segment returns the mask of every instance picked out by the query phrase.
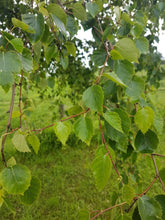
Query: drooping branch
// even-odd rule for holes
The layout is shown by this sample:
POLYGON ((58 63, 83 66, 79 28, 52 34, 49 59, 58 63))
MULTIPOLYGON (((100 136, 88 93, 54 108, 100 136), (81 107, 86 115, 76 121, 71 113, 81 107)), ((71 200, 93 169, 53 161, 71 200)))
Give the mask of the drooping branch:
POLYGON ((23 71, 22 71, 19 85, 20 86, 19 97, 19 105, 18 103, 20 115, 19 122, 19 128, 21 128, 21 123, 22 119, 21 121, 22 117, 22 112, 21 107, 21 103, 22 97, 21 99, 22 95, 22 87, 23 75, 23 71))
POLYGON ((126 204, 126 202, 123 202, 123 203, 115 205, 104 210, 99 212, 99 213, 90 219, 91 220, 93 220, 101 215, 106 212, 114 208, 119 207, 120 207, 126 204))
MULTIPOLYGON (((78 116, 86 113, 90 111, 89 107, 86 111, 73 115, 70 116, 64 119, 59 120, 62 122, 63 122, 73 118, 78 117, 78 116)), ((28 131, 31 132, 37 132, 41 131, 50 127, 53 127, 56 123, 57 122, 54 123, 49 125, 45 127, 39 129, 35 129, 28 131)))
MULTIPOLYGON (((121 177, 114 162, 110 153, 107 145, 105 139, 103 132, 102 126, 101 123, 100 116, 98 115, 100 130, 102 138, 102 140, 106 148, 107 152, 107 153, 109 156, 113 166, 118 176, 121 177)), ((121 180, 122 185, 123 183, 123 181, 121 180)))
POLYGON ((8 122, 6 128, 5 134, 2 140, 1 148, 2 162, 3 162, 5 166, 7 166, 6 159, 5 161, 4 148, 7 135, 8 132, 11 127, 11 120, 13 109, 14 104, 15 92, 15 88, 16 84, 14 83, 12 86, 12 94, 10 107, 9 114, 8 122))

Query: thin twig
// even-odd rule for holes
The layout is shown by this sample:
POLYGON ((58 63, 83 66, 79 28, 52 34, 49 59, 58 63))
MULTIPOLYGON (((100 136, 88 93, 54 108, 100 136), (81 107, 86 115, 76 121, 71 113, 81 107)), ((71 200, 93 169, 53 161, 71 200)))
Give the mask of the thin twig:
POLYGON ((152 155, 154 156, 165 157, 165 155, 164 155, 153 153, 152 155))
POLYGON ((122 206, 126 204, 126 202, 123 202, 123 203, 115 205, 104 210, 100 212, 96 215, 89 220, 93 220, 104 213, 105 212, 114 208, 122 206))
MULTIPOLYGON (((80 115, 84 114, 90 111, 89 107, 86 111, 73 115, 70 116, 64 119, 59 120, 62 122, 63 122, 76 117, 80 115)), ((49 125, 45 127, 38 129, 34 129, 29 131, 28 133, 33 132, 38 132, 48 128, 54 126, 57 122, 54 123, 49 125)))
POLYGON ((19 122, 19 128, 21 128, 21 120, 22 116, 21 103, 22 89, 23 73, 23 71, 22 71, 19 85, 20 86, 19 99, 19 105, 18 103, 20 115, 19 122))
POLYGON ((12 86, 12 95, 10 107, 9 114, 8 122, 6 128, 5 134, 2 141, 1 148, 2 161, 4 164, 6 168, 7 166, 7 164, 5 158, 4 151, 4 147, 7 135, 8 132, 11 127, 11 119, 13 110, 14 102, 15 92, 15 88, 16 84, 14 83, 12 86))
MULTIPOLYGON (((102 127, 101 122, 99 114, 98 116, 100 129, 103 143, 104 143, 105 147, 106 147, 107 153, 109 156, 113 166, 118 176, 121 177, 114 162, 110 153, 107 145, 105 140, 102 127)), ((123 181, 121 180, 122 185, 123 183, 123 181)))
POLYGON ((151 155, 154 165, 156 173, 156 175, 159 179, 160 182, 162 186, 162 188, 165 192, 165 186, 160 176, 156 163, 155 159, 153 154, 151 154, 151 155))

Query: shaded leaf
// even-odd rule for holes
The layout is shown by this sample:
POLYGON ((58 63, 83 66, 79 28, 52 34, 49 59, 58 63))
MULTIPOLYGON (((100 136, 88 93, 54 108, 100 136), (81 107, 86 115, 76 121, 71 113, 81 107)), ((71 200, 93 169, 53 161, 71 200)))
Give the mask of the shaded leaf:
POLYGON ((23 22, 32 27, 35 31, 35 33, 34 34, 28 33, 27 34, 29 38, 32 43, 35 43, 41 39, 44 32, 45 25, 44 24, 44 18, 42 14, 40 13, 36 15, 34 14, 24 14, 22 17, 23 22))
POLYGON ((130 119, 128 113, 123 110, 119 108, 113 109, 114 112, 117 112, 121 119, 122 130, 123 130, 125 134, 128 134, 130 129, 130 119))
POLYGON ((25 48, 24 47, 22 54, 22 56, 20 53, 19 57, 21 61, 23 66, 23 70, 28 72, 33 70, 33 61, 31 53, 29 49, 25 48))
POLYGON ((32 177, 31 180, 29 188, 24 192, 24 195, 20 195, 20 197, 21 201, 25 204, 30 205, 38 198, 38 196, 40 193, 41 184, 39 179, 36 177, 32 177))
POLYGON ((159 141, 159 140, 157 136, 153 131, 149 130, 144 134, 140 131, 138 131, 138 132, 135 139, 135 146, 138 151, 142 153, 150 153, 155 152, 153 151, 157 148, 159 141))

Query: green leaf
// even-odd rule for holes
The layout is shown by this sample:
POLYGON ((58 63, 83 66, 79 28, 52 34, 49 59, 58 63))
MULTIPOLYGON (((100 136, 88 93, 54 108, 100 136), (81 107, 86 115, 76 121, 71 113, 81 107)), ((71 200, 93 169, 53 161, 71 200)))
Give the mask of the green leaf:
POLYGON ((130 126, 130 119, 128 114, 123 110, 119 108, 113 109, 113 111, 117 113, 118 113, 119 117, 120 115, 121 121, 122 129, 124 132, 124 133, 128 135, 129 134, 130 126))
POLYGON ((66 41, 65 46, 67 49, 67 53, 68 55, 72 55, 72 56, 76 57, 76 48, 74 44, 75 43, 70 42, 67 42, 66 41))
POLYGON ((21 152, 31 152, 31 151, 28 146, 26 142, 25 136, 21 134, 18 132, 16 132, 13 137, 12 140, 13 143, 16 149, 21 152))
POLYGON ((135 196, 135 191, 133 187, 132 189, 132 187, 128 185, 124 185, 123 190, 123 200, 129 204, 130 204, 130 203, 133 199, 135 196))
POLYGON ((160 205, 162 210, 162 220, 165 220, 165 205, 164 207, 165 203, 165 195, 157 195, 156 194, 155 199, 160 205))
POLYGON ((107 54, 106 54, 105 50, 96 50, 92 53, 94 54, 91 56, 92 61, 96 64, 95 65, 99 66, 103 65, 106 59, 107 54))
POLYGON ((12 18, 12 22, 15 28, 16 27, 21 28, 23 30, 29 33, 35 33, 35 30, 33 29, 34 28, 21 21, 15 18, 12 18))
POLYGON ((159 203, 154 199, 144 195, 143 197, 142 195, 142 197, 138 199, 138 207, 139 213, 141 217, 142 220, 160 220, 161 218, 161 209, 159 203))
POLYGON ((66 122, 58 122, 54 125, 54 129, 55 133, 59 139, 62 143, 64 146, 68 138, 71 131, 71 127, 70 123, 66 122))
POLYGON ((122 38, 124 39, 121 39, 115 44, 114 49, 118 51, 123 58, 124 59, 125 59, 131 62, 135 62, 138 63, 138 59, 140 54, 139 53, 139 52, 134 43, 131 39, 127 38, 122 38))
POLYGON ((116 61, 114 65, 114 70, 116 75, 119 77, 122 82, 128 86, 132 78, 132 74, 133 75, 135 71, 134 69, 134 65, 128 61, 127 60, 124 60, 120 61, 116 61))
POLYGON ((103 114, 103 116, 108 123, 114 128, 122 133, 123 133, 122 127, 121 124, 121 119, 119 115, 118 114, 118 113, 110 111, 105 111, 107 112, 103 114))
POLYGON ((24 195, 20 195, 20 197, 21 201, 25 204, 30 205, 38 198, 38 196, 40 193, 41 184, 39 179, 36 177, 32 177, 31 180, 29 188, 24 192, 24 195))
POLYGON ((31 176, 30 170, 25 166, 21 165, 15 165, 11 167, 4 168, 0 174, 0 182, 6 191, 11 194, 23 194, 28 188, 30 186, 31 176))
POLYGON ((67 32, 66 31, 65 25, 64 24, 58 17, 53 14, 52 17, 56 25, 62 33, 62 34, 66 35, 67 32))
POLYGON ((144 92, 145 85, 144 84, 144 80, 142 78, 135 76, 130 82, 128 85, 128 88, 126 90, 126 95, 130 97, 134 100, 138 100, 143 92, 144 92))
POLYGON ((37 61, 40 62, 41 55, 41 51, 42 45, 41 41, 39 41, 33 44, 33 46, 34 56, 37 61))
POLYGON ((51 60, 55 55, 55 54, 57 51, 57 47, 54 45, 50 45, 52 46, 45 46, 44 49, 44 53, 47 64, 49 64, 51 60))
POLYGON ((117 142, 118 143, 124 148, 128 145, 128 143, 127 136, 124 134, 120 132, 114 128, 108 123, 106 121, 105 125, 106 131, 107 136, 112 140, 117 142))
POLYGON ((149 40, 148 42, 147 38, 143 37, 139 37, 141 38, 135 39, 135 44, 138 49, 140 53, 145 54, 147 54, 149 51, 149 40))
POLYGON ((103 73, 102 76, 104 76, 111 80, 117 84, 122 86, 127 87, 124 83, 125 82, 121 82, 123 81, 113 72, 108 72, 110 73, 103 73))
POLYGON ((27 72, 34 70, 33 69, 33 61, 31 53, 29 49, 25 48, 24 48, 21 56, 20 54, 19 57, 21 61, 23 66, 23 70, 27 72))
POLYGON ((103 84, 103 89, 105 99, 106 98, 115 93, 116 91, 116 85, 113 81, 109 80, 108 80, 103 84))
POLYGON ((11 52, 7 52, 5 53, 0 53, 0 85, 5 86, 13 83, 13 77, 12 73, 16 73, 18 74, 21 70, 22 66, 21 62, 18 57, 16 53, 11 52))
POLYGON ((60 6, 60 5, 52 3, 53 4, 49 4, 47 8, 47 10, 50 14, 51 13, 60 19, 64 24, 66 27, 67 20, 67 16, 65 12, 60 6))
POLYGON ((74 129, 75 133, 81 140, 85 142, 89 145, 91 138, 93 134, 93 127, 92 120, 90 118, 84 117, 80 117, 74 124, 74 129))
POLYGON ((14 48, 17 52, 22 53, 23 47, 23 41, 19 38, 15 38, 11 40, 7 39, 8 41, 14 48))
POLYGON ((159 174, 161 178, 165 185, 165 168, 162 168, 159 172, 159 174))
POLYGON ((11 167, 15 165, 16 165, 16 161, 14 157, 12 156, 7 162, 7 167, 11 167))
POLYGON ((27 139, 28 141, 28 142, 32 147, 36 154, 38 154, 39 149, 40 145, 40 142, 38 138, 36 138, 38 137, 34 135, 30 135, 30 137, 29 135, 27 139))
POLYGON ((111 59, 114 60, 123 60, 124 59, 121 55, 117 50, 114 49, 110 51, 111 59))
POLYGON ((34 34, 28 33, 27 34, 30 40, 33 44, 37 42, 41 39, 44 32, 45 25, 44 24, 44 18, 42 14, 40 13, 36 15, 34 14, 24 14, 22 17, 23 22, 30 26, 32 26, 35 31, 35 33, 34 34))
POLYGON ((90 214, 88 210, 80 210, 78 217, 78 220, 90 220, 90 214))
POLYGON ((2 187, 0 190, 0 209, 4 201, 4 199, 3 199, 5 195, 4 189, 2 187))
POLYGON ((88 11, 91 15, 93 18, 99 13, 99 8, 97 4, 93 2, 88 2, 86 5, 86 7, 88 11))
POLYGON ((164 125, 162 116, 158 114, 153 114, 155 115, 153 124, 157 131, 160 136, 163 132, 163 129, 164 125))
POLYGON ((82 99, 86 106, 92 110, 98 112, 98 113, 102 113, 103 99, 103 92, 100 86, 96 85, 94 85, 90 87, 83 93, 83 95, 82 99))
POLYGON ((77 24, 74 18, 70 16, 67 16, 67 29, 69 32, 71 36, 71 37, 75 35, 76 33, 77 35, 78 28, 77 24))
POLYGON ((63 56, 65 57, 61 56, 60 59, 61 64, 64 70, 66 70, 68 67, 69 62, 68 57, 69 56, 63 56))
POLYGON ((135 123, 137 126, 143 133, 144 134, 146 133, 153 123, 154 119, 154 114, 153 110, 149 107, 145 107, 141 109, 137 111, 137 112, 134 118, 135 123))
POLYGON ((140 214, 139 213, 138 206, 135 207, 137 208, 135 208, 132 216, 132 220, 141 220, 140 214))
POLYGON ((138 38, 143 31, 143 26, 137 23, 135 23, 135 24, 131 31, 134 36, 138 38))
POLYGON ((142 153, 153 153, 156 148, 157 148, 159 141, 158 137, 157 137, 156 133, 152 132, 154 131, 149 130, 144 134, 140 131, 138 131, 138 132, 135 139, 135 146, 138 151, 142 153))
POLYGON ((96 156, 92 163, 92 169, 93 173, 96 183, 96 185, 99 191, 100 191, 104 188, 107 183, 111 173, 112 165, 110 158, 106 151, 105 146, 99 146, 99 147, 96 152, 96 156))
POLYGON ((78 19, 82 21, 88 20, 87 19, 87 17, 85 9, 82 5, 82 4, 78 2, 74 4, 73 4, 72 8, 73 12, 73 15, 78 19))

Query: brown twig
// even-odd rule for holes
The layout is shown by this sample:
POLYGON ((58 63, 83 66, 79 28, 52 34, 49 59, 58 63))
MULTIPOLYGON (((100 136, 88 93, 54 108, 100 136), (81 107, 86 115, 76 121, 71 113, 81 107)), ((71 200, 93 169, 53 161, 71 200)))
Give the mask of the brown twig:
POLYGON ((165 186, 160 176, 156 163, 155 159, 153 154, 151 154, 151 155, 154 165, 156 173, 157 178, 158 177, 164 191, 165 191, 165 186))
MULTIPOLYGON (((86 111, 73 115, 70 116, 64 119, 59 120, 62 122, 63 122, 76 117, 80 115, 84 114, 90 111, 89 107, 86 111)), ((57 123, 56 122, 54 123, 49 125, 45 127, 38 129, 34 129, 29 131, 28 133, 33 132, 38 132, 53 126, 57 123)))
POLYGON ((164 155, 153 153, 152 155, 154 156, 165 157, 165 155, 164 155))
POLYGON ((22 92, 22 88, 23 74, 23 69, 22 71, 19 85, 20 86, 19 99, 19 105, 18 103, 20 115, 19 122, 19 128, 21 128, 21 121, 23 120, 21 120, 23 113, 22 115, 21 104, 21 100, 22 92))
POLYGON ((123 203, 115 205, 104 210, 100 212, 89 220, 93 220, 101 215, 107 211, 112 209, 118 207, 122 206, 126 204, 126 202, 123 202, 123 203))
MULTIPOLYGON (((99 114, 98 116, 100 129, 103 143, 104 143, 105 147, 106 147, 107 153, 109 156, 113 166, 118 176, 121 177, 114 162, 110 153, 107 145, 105 140, 102 127, 101 122, 99 114)), ((121 180, 122 185, 123 183, 123 181, 121 180)))
POLYGON ((2 161, 4 164, 6 168, 7 166, 7 164, 5 158, 4 151, 4 147, 7 135, 8 132, 11 127, 11 119, 13 110, 14 102, 15 92, 15 88, 16 84, 14 83, 12 86, 12 95, 10 107, 9 114, 8 122, 6 128, 5 134, 2 141, 1 148, 2 161))

